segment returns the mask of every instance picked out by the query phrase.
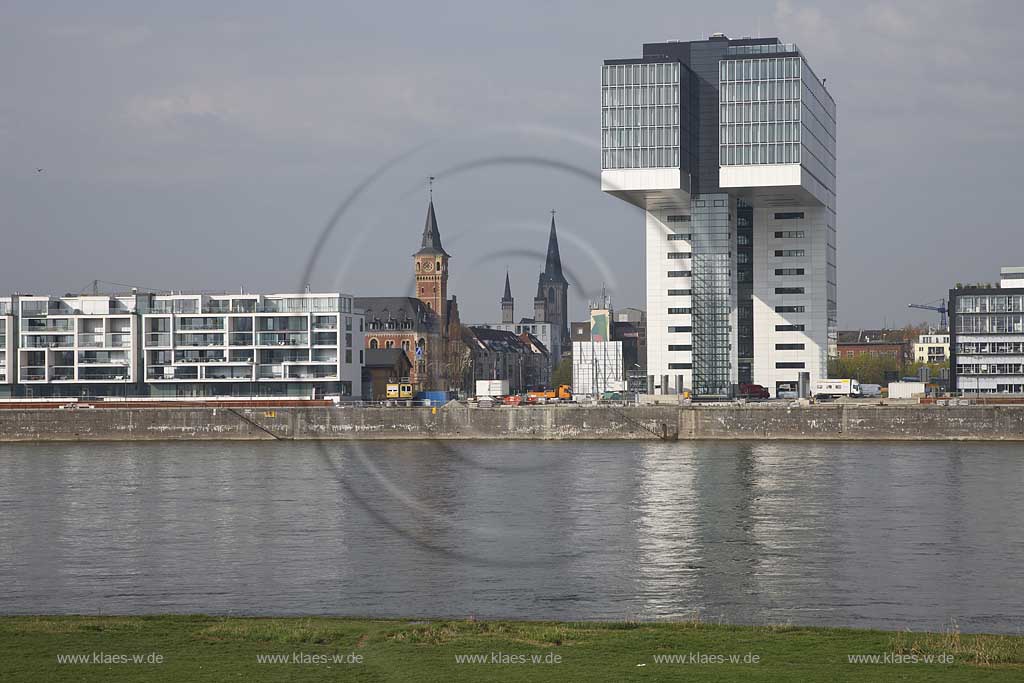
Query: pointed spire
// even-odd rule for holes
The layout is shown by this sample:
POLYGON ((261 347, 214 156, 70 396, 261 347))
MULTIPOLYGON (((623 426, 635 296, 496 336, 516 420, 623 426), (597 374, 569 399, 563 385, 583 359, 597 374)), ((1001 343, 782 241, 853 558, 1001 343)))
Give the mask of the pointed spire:
POLYGON ((422 239, 421 247, 417 254, 435 253, 449 256, 444 250, 442 246, 433 203, 432 198, 429 203, 422 239))
POLYGON ((549 240, 544 274, 544 278, 549 281, 567 283, 562 271, 555 221, 555 210, 551 211, 552 216, 550 226, 549 240))
POLYGON ((504 293, 501 301, 504 302, 513 300, 510 285, 509 273, 506 270, 506 278, 505 282, 504 293))

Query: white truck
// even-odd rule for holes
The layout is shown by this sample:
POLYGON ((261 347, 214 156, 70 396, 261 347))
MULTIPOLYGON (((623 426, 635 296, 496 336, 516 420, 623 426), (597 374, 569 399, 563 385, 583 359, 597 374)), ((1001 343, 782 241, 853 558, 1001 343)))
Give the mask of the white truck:
POLYGON ((859 382, 855 379, 826 379, 815 382, 812 392, 812 396, 823 398, 854 397, 858 397, 861 395, 859 382))

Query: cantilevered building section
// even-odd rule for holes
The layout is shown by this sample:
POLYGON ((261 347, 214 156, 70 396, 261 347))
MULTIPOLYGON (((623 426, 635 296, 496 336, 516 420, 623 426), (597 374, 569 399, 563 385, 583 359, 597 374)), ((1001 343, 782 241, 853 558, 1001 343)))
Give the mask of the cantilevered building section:
POLYGON ((645 209, 648 337, 648 373, 656 393, 674 393, 684 386, 703 396, 728 396, 738 383, 758 383, 772 390, 795 389, 801 372, 808 372, 812 381, 827 377, 827 351, 836 334, 836 108, 833 100, 796 46, 774 38, 731 40, 718 33, 705 41, 644 44, 641 58, 606 60, 602 72, 602 190, 645 209))

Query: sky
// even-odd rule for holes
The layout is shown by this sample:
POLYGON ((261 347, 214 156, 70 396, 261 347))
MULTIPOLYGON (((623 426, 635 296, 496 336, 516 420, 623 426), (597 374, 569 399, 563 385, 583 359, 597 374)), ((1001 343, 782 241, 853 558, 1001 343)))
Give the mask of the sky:
POLYGON ((56 2, 4 0, 0 13, 0 291, 60 294, 91 289, 93 279, 118 284, 101 287, 233 291, 343 291, 362 296, 410 294, 412 258, 423 228, 430 175, 442 240, 452 256, 450 285, 465 323, 498 320, 505 270, 510 270, 517 317, 530 315, 552 210, 556 212, 563 265, 569 276, 571 317, 584 318, 587 302, 606 288, 616 307, 643 306, 643 219, 640 210, 599 192, 600 67, 603 59, 640 56, 643 42, 701 39, 718 30, 732 37, 775 36, 798 45, 838 102, 839 316, 843 329, 937 321, 937 316, 906 306, 941 299, 956 282, 994 282, 1003 265, 1024 265, 1024 236, 1017 206, 1023 183, 1024 51, 1020 51, 1024 6, 1014 2, 660 2, 293 2, 56 2))

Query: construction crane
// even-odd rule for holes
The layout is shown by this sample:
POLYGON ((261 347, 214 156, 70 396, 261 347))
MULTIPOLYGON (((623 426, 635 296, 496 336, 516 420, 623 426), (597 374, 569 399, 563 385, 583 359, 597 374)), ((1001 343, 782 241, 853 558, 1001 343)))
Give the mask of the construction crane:
POLYGON ((948 329, 947 318, 948 311, 945 298, 940 300, 931 302, 928 304, 909 304, 908 307, 910 308, 935 311, 940 314, 940 330, 945 331, 948 329), (938 306, 934 305, 938 302, 938 306))

